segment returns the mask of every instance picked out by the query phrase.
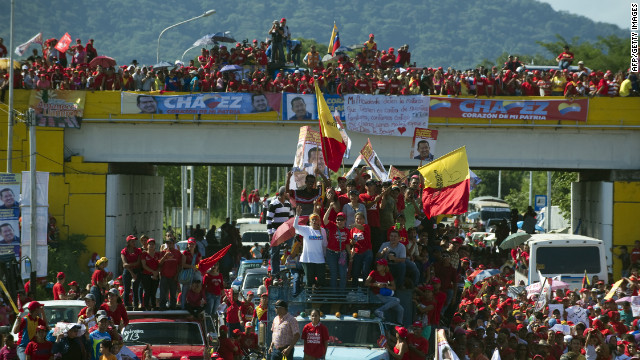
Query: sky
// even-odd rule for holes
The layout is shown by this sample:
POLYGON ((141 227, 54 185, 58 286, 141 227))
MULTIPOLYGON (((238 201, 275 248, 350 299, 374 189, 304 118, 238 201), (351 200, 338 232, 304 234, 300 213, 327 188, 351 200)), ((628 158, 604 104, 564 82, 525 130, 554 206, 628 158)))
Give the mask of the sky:
POLYGON ((567 11, 574 14, 582 15, 595 21, 605 22, 617 25, 624 29, 629 29, 630 25, 630 4, 633 2, 640 3, 640 1, 636 0, 632 1, 628 0, 611 0, 607 1, 599 0, 537 0, 541 2, 550 4, 554 10, 561 11, 567 11))

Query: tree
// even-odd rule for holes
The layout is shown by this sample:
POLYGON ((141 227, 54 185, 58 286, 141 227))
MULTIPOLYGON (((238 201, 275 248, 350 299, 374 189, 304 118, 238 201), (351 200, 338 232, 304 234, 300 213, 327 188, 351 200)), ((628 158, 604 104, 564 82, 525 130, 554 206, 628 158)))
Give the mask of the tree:
MULTIPOLYGON (((599 36, 597 41, 593 42, 586 41, 581 43, 578 42, 579 38, 575 37, 568 41, 558 34, 555 36, 558 40, 554 42, 535 41, 540 45, 546 49, 554 58, 563 51, 564 45, 569 45, 570 51, 574 53, 574 66, 581 60, 586 64, 584 65, 594 70, 604 71, 609 69, 615 72, 627 69, 629 65, 630 43, 629 39, 624 38, 613 35, 605 37, 599 36)), ((554 60, 549 64, 556 64, 554 60)))

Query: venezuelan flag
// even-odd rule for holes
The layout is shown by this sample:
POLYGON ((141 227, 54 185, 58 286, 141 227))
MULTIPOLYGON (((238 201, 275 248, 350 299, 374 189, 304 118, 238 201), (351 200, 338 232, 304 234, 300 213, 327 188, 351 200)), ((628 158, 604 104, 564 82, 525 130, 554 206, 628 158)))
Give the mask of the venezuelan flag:
POLYGON ((468 209, 470 178, 466 148, 462 147, 431 162, 417 169, 425 179, 425 186, 422 196, 422 203, 425 214, 430 218, 443 214, 448 214, 452 215, 465 213, 468 209))
POLYGON ((337 172, 342 164, 343 156, 346 150, 346 145, 343 140, 335 119, 332 115, 330 110, 325 100, 321 91, 318 86, 317 82, 314 82, 317 104, 322 150, 326 166, 333 171, 337 172))
POLYGON ((337 26, 334 21, 334 24, 329 44, 327 53, 332 54, 330 55, 335 56, 335 52, 340 46, 339 32, 337 26))

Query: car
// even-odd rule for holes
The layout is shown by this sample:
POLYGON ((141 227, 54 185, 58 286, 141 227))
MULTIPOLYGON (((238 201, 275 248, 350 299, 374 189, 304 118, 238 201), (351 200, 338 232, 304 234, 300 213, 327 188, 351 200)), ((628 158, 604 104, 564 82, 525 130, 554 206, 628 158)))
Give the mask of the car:
MULTIPOLYGON (((245 296, 250 290, 255 294, 257 294, 259 286, 263 285, 263 278, 268 276, 268 270, 264 268, 256 268, 254 269, 250 269, 245 272, 242 283, 241 290, 245 296)), ((259 296, 254 296, 254 302, 259 303, 259 296)))
POLYGON ((239 291, 242 285, 243 276, 246 271, 250 269, 260 268, 262 266, 263 260, 259 259, 254 259, 250 260, 243 260, 239 266, 237 275, 231 285, 231 288, 236 291, 239 291))
POLYGON ((269 235, 267 231, 264 231, 247 231, 242 234, 242 245, 245 246, 252 247, 256 242, 262 249, 268 244, 270 244, 269 235))
POLYGON ((186 250, 187 250, 188 246, 188 242, 187 240, 184 240, 180 241, 175 244, 176 248, 182 252, 186 250))
POLYGON ((135 353, 138 358, 143 359, 142 355, 147 343, 151 345, 155 356, 161 359, 179 360, 186 356, 189 359, 208 359, 213 351, 218 345, 216 328, 211 317, 207 314, 197 318, 192 316, 189 312, 182 310, 173 310, 171 311, 136 311, 128 312, 130 322, 121 332, 124 344, 135 353))
MULTIPOLYGON (((326 315, 321 318, 321 323, 325 325, 328 329, 329 335, 329 342, 325 358, 335 360, 350 360, 359 359, 374 360, 391 359, 384 345, 386 337, 385 330, 387 328, 381 319, 375 317, 361 316, 356 317, 350 316, 343 316, 337 317, 333 315, 326 315)), ((303 359, 303 341, 299 340, 295 347, 293 360, 299 360, 303 359)), ((296 317, 301 332, 302 334, 303 327, 312 320, 306 314, 302 314, 296 317)), ((389 328, 394 328, 390 324, 389 328)))
MULTIPOLYGON (((84 300, 49 300, 45 301, 39 301, 44 307, 45 319, 50 328, 54 328, 58 322, 76 323, 78 320, 78 314, 86 305, 84 300)), ((25 306, 24 310, 20 313, 16 319, 16 323, 20 321, 23 317, 27 315, 28 311, 25 306)))

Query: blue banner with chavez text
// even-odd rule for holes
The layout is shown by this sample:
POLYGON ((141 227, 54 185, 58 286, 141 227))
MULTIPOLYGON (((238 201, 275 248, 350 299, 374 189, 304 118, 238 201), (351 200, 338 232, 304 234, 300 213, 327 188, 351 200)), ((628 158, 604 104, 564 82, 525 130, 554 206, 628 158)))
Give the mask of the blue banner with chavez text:
POLYGON ((153 95, 140 93, 122 92, 121 99, 121 114, 209 114, 213 115, 226 114, 243 114, 258 113, 274 111, 280 112, 282 94, 278 93, 257 94, 245 93, 201 93, 181 95, 153 95))

